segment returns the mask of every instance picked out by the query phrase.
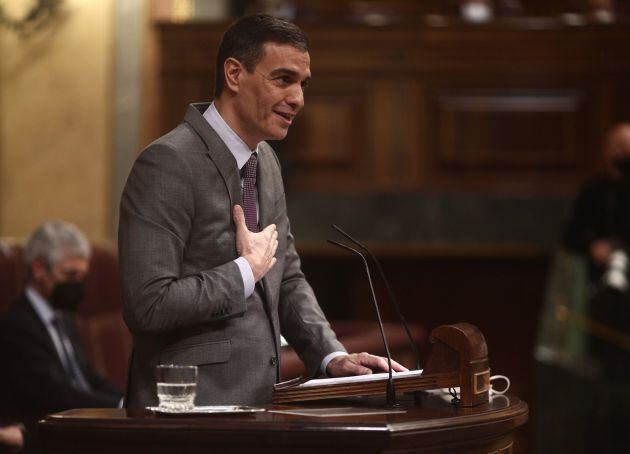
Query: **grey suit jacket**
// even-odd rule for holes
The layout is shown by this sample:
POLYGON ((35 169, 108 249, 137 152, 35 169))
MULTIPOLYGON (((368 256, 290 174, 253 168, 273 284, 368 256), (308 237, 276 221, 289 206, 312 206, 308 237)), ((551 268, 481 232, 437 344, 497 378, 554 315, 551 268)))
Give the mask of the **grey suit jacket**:
POLYGON ((258 187, 261 229, 274 222, 278 229, 277 263, 262 280, 264 291, 258 287, 252 296, 246 299, 239 269, 233 261, 237 256, 231 207, 242 202, 240 176, 233 156, 202 115, 209 104, 192 104, 180 125, 147 147, 134 164, 123 193, 120 207, 119 248, 124 300, 124 319, 134 335, 134 344, 127 389, 127 407, 155 405, 157 401, 153 367, 158 364, 191 364, 199 366, 196 405, 225 404, 262 404, 270 402, 273 384, 279 379, 279 335, 283 334, 304 361, 310 374, 315 374, 324 356, 333 351, 345 351, 334 335, 301 271, 286 211, 285 197, 278 159, 270 146, 265 143, 260 147, 258 163, 258 187))

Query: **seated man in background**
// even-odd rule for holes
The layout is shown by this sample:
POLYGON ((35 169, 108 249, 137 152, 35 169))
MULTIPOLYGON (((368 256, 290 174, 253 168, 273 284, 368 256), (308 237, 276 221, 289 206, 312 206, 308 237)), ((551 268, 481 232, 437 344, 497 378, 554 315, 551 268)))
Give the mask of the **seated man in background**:
POLYGON ((83 297, 83 281, 88 271, 91 251, 88 241, 76 226, 62 221, 53 221, 42 224, 29 237, 25 246, 25 258, 28 265, 28 277, 24 293, 13 305, 0 323, 0 354, 3 362, 1 416, 24 422, 28 432, 26 452, 38 452, 36 428, 37 421, 47 414, 71 408, 90 407, 117 407, 122 397, 121 393, 99 376, 86 361, 76 332, 74 320, 75 312, 83 297))

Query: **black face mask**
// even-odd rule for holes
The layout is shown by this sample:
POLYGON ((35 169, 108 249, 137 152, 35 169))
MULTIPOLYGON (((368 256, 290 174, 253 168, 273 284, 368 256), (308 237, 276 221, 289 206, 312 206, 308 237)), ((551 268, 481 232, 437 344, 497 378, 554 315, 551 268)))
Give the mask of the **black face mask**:
POLYGON ((613 160, 614 167, 621 173, 623 181, 630 181, 630 158, 621 158, 613 160))
POLYGON ((72 311, 75 311, 82 300, 84 295, 84 282, 66 282, 64 283, 57 283, 54 288, 50 300, 51 305, 56 309, 72 311))

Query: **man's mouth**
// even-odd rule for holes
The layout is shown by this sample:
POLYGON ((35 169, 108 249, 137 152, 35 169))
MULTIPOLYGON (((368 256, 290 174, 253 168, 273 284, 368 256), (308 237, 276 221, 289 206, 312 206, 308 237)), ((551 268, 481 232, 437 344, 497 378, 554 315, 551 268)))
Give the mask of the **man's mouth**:
POLYGON ((274 111, 277 115, 284 119, 286 124, 290 125, 291 124, 293 119, 295 116, 296 115, 291 113, 279 111, 274 111))

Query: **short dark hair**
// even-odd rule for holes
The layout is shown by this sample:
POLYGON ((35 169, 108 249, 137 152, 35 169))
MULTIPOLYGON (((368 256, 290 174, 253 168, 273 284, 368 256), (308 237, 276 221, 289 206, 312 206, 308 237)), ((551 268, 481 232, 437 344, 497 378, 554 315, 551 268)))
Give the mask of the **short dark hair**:
POLYGON ((266 14, 256 14, 240 18, 230 26, 223 36, 218 48, 216 63, 215 86, 215 98, 219 96, 223 91, 225 83, 224 64, 228 58, 236 58, 250 74, 263 56, 263 47, 266 43, 287 44, 295 47, 305 52, 309 51, 309 42, 307 36, 295 25, 282 19, 266 14))

